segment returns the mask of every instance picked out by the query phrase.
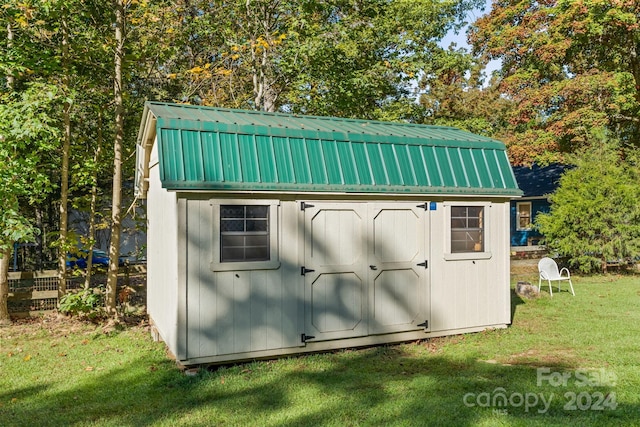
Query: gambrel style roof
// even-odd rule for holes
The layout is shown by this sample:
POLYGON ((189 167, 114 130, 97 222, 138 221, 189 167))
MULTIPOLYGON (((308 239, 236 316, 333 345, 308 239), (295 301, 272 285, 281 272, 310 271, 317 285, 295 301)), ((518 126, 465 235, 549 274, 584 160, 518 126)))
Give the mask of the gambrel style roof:
POLYGON ((489 195, 512 197, 520 194, 502 142, 449 127, 323 117, 304 116, 153 102, 148 102, 145 106, 138 139, 137 191, 144 197, 151 148, 156 142, 162 186, 175 191, 193 190, 309 192, 489 195))

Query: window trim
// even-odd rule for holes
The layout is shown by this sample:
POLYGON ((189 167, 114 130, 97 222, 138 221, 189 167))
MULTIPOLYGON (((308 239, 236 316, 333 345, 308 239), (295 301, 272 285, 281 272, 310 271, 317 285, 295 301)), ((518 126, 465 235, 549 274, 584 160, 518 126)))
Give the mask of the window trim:
POLYGON ((532 203, 529 201, 525 201, 521 202, 516 202, 516 231, 529 231, 533 229, 533 218, 532 203), (528 227, 520 227, 520 205, 529 205, 529 223, 528 227))
POLYGON ((280 222, 279 211, 280 201, 271 199, 259 200, 249 200, 237 199, 219 200, 211 201, 212 209, 212 249, 213 253, 210 265, 211 270, 215 272, 224 271, 259 270, 276 269, 280 268, 279 248, 280 222), (269 251, 270 259, 259 261, 221 261, 221 232, 220 228, 221 220, 220 210, 222 205, 245 206, 268 206, 269 212, 268 234, 269 236, 269 251))
POLYGON ((491 211, 492 204, 485 202, 456 202, 452 203, 447 203, 443 205, 444 209, 444 225, 443 229, 445 234, 444 239, 445 243, 444 252, 444 259, 448 261, 455 260, 469 260, 488 259, 492 258, 491 246, 492 242, 490 231, 491 211), (482 227, 484 243, 484 250, 480 252, 452 252, 451 247, 451 237, 452 230, 451 223, 452 207, 483 207, 483 227, 482 227))

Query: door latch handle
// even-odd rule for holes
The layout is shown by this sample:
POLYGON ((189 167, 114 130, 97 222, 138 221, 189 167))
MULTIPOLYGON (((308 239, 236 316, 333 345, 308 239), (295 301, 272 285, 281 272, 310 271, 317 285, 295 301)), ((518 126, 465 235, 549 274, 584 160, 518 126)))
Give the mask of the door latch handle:
POLYGON ((370 267, 370 269, 375 271, 376 269, 377 271, 377 266, 373 265, 368 266, 370 267))
POLYGON ((316 271, 313 269, 309 269, 304 266, 302 266, 301 269, 301 275, 306 275, 308 273, 316 271))

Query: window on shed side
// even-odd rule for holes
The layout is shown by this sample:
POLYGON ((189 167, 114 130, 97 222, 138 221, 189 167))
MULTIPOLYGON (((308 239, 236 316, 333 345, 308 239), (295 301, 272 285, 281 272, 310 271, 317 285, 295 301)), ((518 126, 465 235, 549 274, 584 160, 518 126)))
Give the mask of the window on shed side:
POLYGON ((270 222, 268 205, 220 205, 220 262, 270 261, 270 222))
POLYGON ((451 252, 454 253, 480 252, 484 252, 484 206, 451 206, 451 252))

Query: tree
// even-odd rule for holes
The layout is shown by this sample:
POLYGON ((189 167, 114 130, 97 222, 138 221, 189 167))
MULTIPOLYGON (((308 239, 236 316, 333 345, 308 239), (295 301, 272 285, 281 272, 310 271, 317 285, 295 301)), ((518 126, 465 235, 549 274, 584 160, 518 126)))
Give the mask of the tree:
POLYGON ((637 150, 623 149, 619 142, 601 137, 590 141, 590 145, 573 157, 575 167, 565 172, 555 193, 550 196, 551 204, 550 212, 536 216, 536 225, 544 237, 545 243, 551 251, 570 258, 570 263, 586 273, 606 268, 607 261, 626 259, 640 255, 640 186, 638 186, 640 175, 637 162, 637 150))
POLYGON ((462 49, 455 50, 451 48, 450 56, 431 74, 423 76, 420 81, 420 88, 424 90, 419 99, 420 103, 426 110, 426 123, 431 124, 457 127, 478 134, 496 138, 503 138, 502 133, 507 125, 507 116, 514 106, 512 101, 502 96, 498 86, 492 78, 489 84, 485 84, 483 65, 462 49))
MULTIPOLYGON (((68 232, 68 208, 69 186, 69 155, 71 147, 71 115, 72 103, 69 96, 63 103, 63 139, 61 153, 60 203, 60 226, 59 237, 58 270, 59 279, 58 290, 60 295, 66 293, 66 258, 68 250, 68 244, 67 240, 68 232)), ((68 25, 68 14, 69 10, 63 7, 60 26, 62 35, 61 46, 61 50, 62 86, 68 91, 70 87, 70 55, 69 51, 70 37, 70 31, 68 25)))
POLYGON ((111 237, 109 249, 109 266, 106 289, 106 308, 108 313, 115 316, 116 312, 117 279, 119 263, 120 249, 121 225, 122 181, 122 150, 124 134, 124 109, 123 96, 124 92, 122 75, 124 54, 125 36, 125 24, 126 12, 124 0, 115 0, 115 49, 114 72, 114 95, 115 117, 114 160, 112 192, 112 200, 111 237))
POLYGON ((138 9, 133 31, 143 22, 151 22, 150 30, 140 36, 140 43, 147 47, 153 44, 159 45, 161 54, 144 56, 155 65, 146 67, 164 72, 164 81, 155 73, 156 91, 179 101, 208 105, 347 117, 403 119, 387 112, 414 114, 409 101, 414 81, 420 72, 430 72, 433 66, 449 54, 437 44, 450 28, 459 28, 467 11, 481 4, 482 0, 426 0, 415 2, 400 0, 320 0, 234 0, 230 1, 184 1, 160 4, 138 9))
POLYGON ((59 102, 56 88, 47 84, 33 83, 19 94, 12 92, 3 94, 0 99, 0 198, 3 202, 0 212, 0 323, 5 323, 9 321, 7 302, 8 296, 8 268, 14 242, 32 242, 38 231, 24 210, 26 205, 34 205, 41 201, 53 188, 50 178, 50 169, 54 163, 51 154, 55 149, 59 136, 59 123, 51 120, 53 110, 59 102))
MULTIPOLYGON (((7 35, 12 35, 6 49, 0 52, 0 67, 18 96, 35 82, 56 87, 56 98, 61 108, 46 110, 46 121, 59 123, 60 128, 58 145, 48 150, 52 158, 46 170, 52 183, 59 183, 59 192, 49 192, 50 204, 58 205, 59 213, 48 218, 49 225, 41 220, 37 223, 42 230, 57 221, 59 226, 54 226, 40 235, 47 236, 52 231, 59 231, 59 239, 55 246, 58 251, 59 289, 65 292, 66 254, 78 244, 75 234, 68 234, 67 205, 82 199, 87 189, 93 187, 99 178, 104 182, 104 166, 107 162, 100 163, 93 161, 95 150, 100 150, 101 138, 95 137, 96 133, 111 134, 111 128, 99 126, 96 112, 105 107, 105 94, 113 91, 112 69, 108 67, 112 59, 105 54, 112 51, 112 38, 106 36, 111 32, 112 15, 104 0, 61 0, 41 2, 21 2, 12 0, 0 10, 0 16, 7 21, 7 35)), ((23 214, 28 217, 27 209, 32 209, 41 219, 42 205, 23 203, 21 207, 23 214)), ((102 159, 107 159, 112 155, 108 149, 102 159)), ((93 242, 92 236, 86 241, 93 242)))
MULTIPOLYGON (((69 46, 62 58, 68 58, 62 64, 63 76, 62 85, 73 97, 73 106, 70 127, 64 126, 70 139, 69 168, 68 174, 69 184, 69 200, 77 211, 88 211, 88 228, 86 236, 71 233, 64 243, 63 238, 64 231, 61 212, 59 267, 60 271, 64 271, 63 256, 80 248, 91 254, 95 244, 100 191, 98 187, 106 187, 113 176, 111 160, 112 152, 106 145, 105 141, 112 131, 112 127, 103 121, 104 112, 113 102, 113 43, 112 32, 113 12, 104 0, 89 0, 71 4, 71 0, 63 0, 59 5, 63 15, 62 23, 68 20, 67 30, 61 32, 61 40, 67 34, 69 46), (67 11, 74 6, 76 13, 72 14, 67 11)), ((74 272, 85 275, 85 290, 90 286, 93 266, 91 256, 88 256, 86 269, 74 272)), ((64 192, 62 187, 65 181, 63 172, 61 180, 61 207, 64 206, 64 192)), ((107 227, 111 224, 101 224, 100 227, 107 227)))
POLYGON ((451 29, 458 29, 463 25, 466 12, 484 3, 475 1, 422 1, 418 2, 396 1, 373 1, 369 2, 351 1, 342 3, 321 2, 324 7, 316 6, 312 13, 320 18, 309 23, 299 31, 300 45, 298 52, 301 65, 292 80, 291 90, 286 97, 286 105, 291 111, 306 114, 393 120, 412 119, 418 112, 409 105, 415 101, 414 84, 420 75, 431 75, 444 63, 449 60, 451 53, 437 44, 451 29))
POLYGON ((500 59, 502 63, 500 90, 517 105, 509 117, 509 126, 505 133, 510 155, 514 163, 562 161, 568 153, 574 152, 586 145, 593 130, 605 128, 623 142, 640 146, 640 51, 640 3, 633 1, 585 0, 560 0, 554 1, 511 0, 494 2, 491 12, 474 23, 470 38, 475 53, 486 59, 500 59))

